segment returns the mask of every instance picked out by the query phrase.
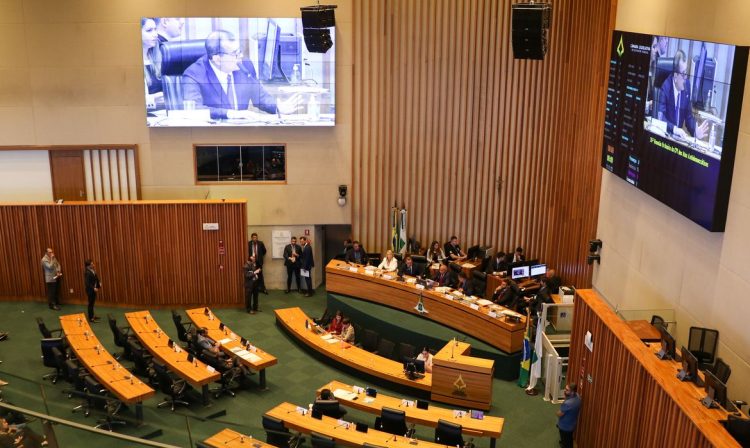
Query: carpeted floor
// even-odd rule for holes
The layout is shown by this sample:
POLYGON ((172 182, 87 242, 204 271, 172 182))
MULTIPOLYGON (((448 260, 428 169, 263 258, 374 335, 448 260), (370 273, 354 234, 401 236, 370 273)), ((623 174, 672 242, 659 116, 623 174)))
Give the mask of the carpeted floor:
MULTIPOLYGON (((164 398, 161 392, 144 403, 144 424, 138 428, 130 424, 121 429, 122 433, 139 437, 153 435, 152 440, 184 447, 191 446, 226 427, 264 439, 260 416, 282 400, 305 406, 312 401, 316 389, 334 378, 352 384, 365 385, 365 381, 356 374, 341 371, 334 365, 318 359, 299 346, 275 325, 273 309, 300 305, 309 316, 320 316, 325 308, 326 296, 322 286, 314 297, 307 298, 295 293, 287 295, 278 290, 260 297, 262 313, 249 315, 236 309, 214 309, 216 315, 238 334, 246 337, 279 359, 279 363, 267 370, 268 391, 261 391, 255 387, 240 391, 235 398, 225 396, 213 401, 210 407, 200 405, 197 391, 190 407, 180 407, 173 413, 155 406, 164 398)), ((85 312, 85 306, 63 305, 62 311, 52 311, 43 303, 17 302, 0 302, 0 331, 10 332, 9 339, 0 343, 0 378, 11 383, 2 390, 4 400, 21 407, 90 425, 103 415, 94 412, 88 417, 70 411, 77 399, 68 399, 63 381, 54 385, 40 378, 52 370, 43 366, 40 357, 40 337, 34 317, 42 317, 49 328, 59 328, 58 315, 85 312)), ((494 401, 490 414, 505 417, 504 433, 497 446, 520 447, 556 447, 558 443, 555 412, 559 407, 545 402, 540 396, 528 397, 516 383, 496 379, 493 386, 494 401)), ((125 447, 133 444, 120 443, 61 425, 55 425, 55 431, 61 447, 125 447)), ((123 314, 131 309, 97 307, 97 313, 103 321, 93 325, 94 331, 110 352, 116 352, 106 320, 107 313, 112 313, 120 325, 125 325, 123 314)), ((169 310, 152 310, 152 314, 167 334, 177 339, 169 310)), ((349 409, 348 420, 359 421, 372 425, 375 417, 349 409)), ((432 428, 417 426, 417 438, 432 440, 432 428)), ((476 447, 489 447, 489 439, 474 439, 476 447)), ((133 409, 122 412, 123 417, 134 418, 133 409)), ((394 395, 400 394, 379 386, 382 392, 394 395)), ((40 430, 37 421, 30 426, 40 430)))

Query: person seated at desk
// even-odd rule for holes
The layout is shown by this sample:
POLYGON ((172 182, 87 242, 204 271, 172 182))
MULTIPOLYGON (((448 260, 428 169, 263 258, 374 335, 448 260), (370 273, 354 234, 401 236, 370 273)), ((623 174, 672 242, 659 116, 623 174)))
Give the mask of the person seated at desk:
POLYGON ((507 278, 503 278, 499 286, 495 290, 491 299, 495 303, 510 309, 515 309, 519 295, 513 281, 507 278))
POLYGON ((465 295, 475 295, 474 286, 471 281, 468 277, 466 273, 462 270, 458 275, 458 280, 455 287, 457 290, 465 295))
POLYGON ((218 30, 210 33, 205 40, 206 54, 187 68, 183 74, 183 101, 193 101, 197 108, 209 107, 211 119, 243 119, 253 117, 250 111, 253 106, 268 114, 290 114, 295 112, 301 103, 301 95, 297 92, 284 101, 279 101, 265 90, 258 80, 255 69, 249 61, 243 61, 239 41, 230 31, 218 30))
POLYGON ((327 331, 333 335, 337 335, 341 334, 343 327, 343 318, 344 320, 343 313, 339 310, 337 310, 334 316, 328 326, 327 331))
POLYGON ((163 91, 163 84, 161 70, 161 51, 159 46, 160 42, 156 27, 156 22, 154 18, 141 18, 142 50, 144 69, 144 76, 146 99, 146 106, 148 110, 164 109, 165 105, 163 91))
POLYGON ((704 138, 708 130, 709 122, 705 121, 697 127, 692 109, 690 88, 688 84, 687 58, 683 50, 677 50, 674 57, 673 68, 673 73, 668 76, 660 88, 657 115, 659 120, 667 122, 667 133, 685 139, 689 135, 681 128, 685 127, 690 135, 698 139, 704 138))
POLYGON ((455 279, 452 272, 451 272, 446 264, 441 264, 437 273, 433 279, 439 286, 451 287, 452 289, 455 285, 455 279))
POLYGON ((424 361, 425 372, 432 373, 433 363, 433 356, 430 352, 428 347, 425 346, 420 353, 415 359, 419 361, 424 361))
POLYGON ((439 242, 435 240, 430 245, 426 253, 426 259, 428 263, 442 263, 445 258, 446 258, 445 253, 440 246, 439 242))
POLYGON ((412 257, 409 255, 404 259, 404 263, 400 267, 398 273, 399 276, 403 276, 420 277, 423 273, 422 269, 418 266, 414 264, 412 257))
POLYGON ((344 342, 352 344, 356 343, 355 342, 355 330, 348 317, 344 317, 342 320, 342 328, 340 334, 336 336, 344 342))
POLYGON ((317 410, 322 414, 330 417, 339 419, 346 415, 347 411, 343 409, 337 399, 329 388, 325 388, 320 391, 319 396, 317 396, 313 405, 313 410, 317 410))
POLYGON ((367 254, 365 250, 361 245, 360 242, 355 240, 352 244, 351 248, 347 250, 345 258, 347 262, 363 265, 367 264, 367 254))
POLYGON ((562 281, 561 277, 557 275, 555 269, 548 269, 545 275, 549 289, 550 294, 558 294, 559 289, 562 285, 562 281))
POLYGON ((541 287, 538 292, 532 297, 526 297, 521 301, 519 303, 517 311, 523 314, 528 306, 534 316, 538 315, 542 310, 542 305, 545 303, 555 303, 552 299, 546 277, 541 277, 540 282, 541 287))
POLYGON ((512 263, 516 263, 521 262, 526 260, 526 258, 524 254, 524 249, 520 246, 515 249, 515 251, 513 255, 512 263))
POLYGON ((444 245, 444 249, 446 257, 450 259, 450 261, 457 261, 466 260, 467 256, 460 247, 458 237, 454 236, 451 236, 449 241, 444 245))
POLYGON ((485 272, 488 274, 492 274, 507 271, 509 267, 508 257, 506 256, 505 252, 501 251, 496 253, 494 257, 490 261, 487 265, 485 272))
POLYGON ((382 269, 386 272, 396 272, 398 269, 398 260, 394 256, 393 250, 387 250, 385 258, 381 262, 378 267, 378 269, 382 269))

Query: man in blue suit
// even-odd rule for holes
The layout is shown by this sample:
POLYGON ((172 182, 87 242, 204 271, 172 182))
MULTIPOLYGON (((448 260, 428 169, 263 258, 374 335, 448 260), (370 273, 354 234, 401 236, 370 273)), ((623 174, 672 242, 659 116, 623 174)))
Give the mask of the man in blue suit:
POLYGON ((232 33, 222 30, 218 30, 209 34, 205 42, 206 54, 187 68, 183 74, 183 100, 195 101, 196 108, 209 108, 212 119, 235 119, 250 118, 251 114, 249 110, 253 106, 269 114, 287 114, 295 112, 300 103, 300 95, 296 94, 283 101, 279 101, 265 90, 258 80, 253 65, 248 61, 243 61, 238 41, 232 33))
POLYGON ((682 128, 686 128, 689 134, 701 140, 706 135, 708 128, 708 122, 704 121, 700 126, 696 126, 696 122, 693 116, 691 103, 689 86, 687 82, 688 75, 687 70, 687 59, 685 53, 679 49, 674 56, 673 73, 667 77, 660 89, 658 109, 658 119, 667 122, 667 133, 684 139, 688 136, 682 128))

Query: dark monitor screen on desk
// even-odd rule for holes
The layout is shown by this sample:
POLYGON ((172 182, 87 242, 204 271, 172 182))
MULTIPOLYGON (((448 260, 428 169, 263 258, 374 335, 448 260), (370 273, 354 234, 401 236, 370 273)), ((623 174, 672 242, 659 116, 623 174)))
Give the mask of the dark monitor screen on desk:
POLYGON ((681 349, 682 368, 678 374, 678 378, 683 381, 690 381, 697 384, 701 383, 698 373, 698 360, 684 345, 681 349))
POLYGON ((668 331, 663 327, 659 327, 660 336, 661 342, 661 350, 657 353, 657 357, 661 359, 673 359, 678 360, 678 357, 676 355, 676 341, 668 331))

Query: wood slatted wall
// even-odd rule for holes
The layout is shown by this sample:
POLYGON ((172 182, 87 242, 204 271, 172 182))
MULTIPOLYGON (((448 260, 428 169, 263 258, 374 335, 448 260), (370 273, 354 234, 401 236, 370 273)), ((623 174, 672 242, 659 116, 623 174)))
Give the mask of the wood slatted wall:
POLYGON ((371 0, 354 3, 354 89, 352 219, 354 236, 370 250, 385 250, 390 244, 389 208, 395 203, 408 209, 408 233, 426 246, 433 238, 444 243, 452 233, 460 236, 464 247, 483 243, 505 251, 521 244, 531 258, 538 257, 559 269, 565 280, 580 286, 590 285, 591 269, 585 263, 588 239, 595 237, 601 172, 600 157, 609 42, 616 0, 554 0, 549 53, 544 61, 517 61, 512 58, 510 19, 512 2, 492 0, 371 0))
POLYGON ((674 364, 657 360, 652 348, 646 347, 621 319, 614 313, 593 290, 578 290, 575 305, 567 382, 575 382, 582 386, 582 405, 575 437, 579 447, 740 447, 718 421, 727 417, 721 410, 707 410, 698 401, 705 392, 691 384, 680 382, 675 376, 674 364), (585 332, 592 332, 593 352, 584 347, 585 332), (592 383, 587 382, 588 374, 592 379, 592 383))
POLYGON ((96 262, 103 287, 98 296, 97 302, 121 306, 165 307, 180 305, 202 305, 229 306, 244 303, 242 267, 247 252, 246 217, 246 201, 213 201, 72 202, 63 204, 0 205, 0 253, 4 254, 0 261, 0 298, 46 300, 41 260, 47 247, 53 247, 63 270, 63 280, 60 297, 62 303, 86 303, 83 281, 85 258, 91 258, 96 262), (219 231, 202 231, 202 223, 219 223, 219 231), (218 248, 220 239, 224 243, 225 255, 220 257, 218 248))

